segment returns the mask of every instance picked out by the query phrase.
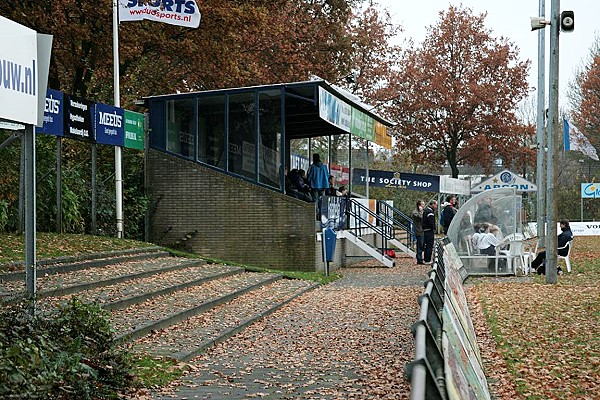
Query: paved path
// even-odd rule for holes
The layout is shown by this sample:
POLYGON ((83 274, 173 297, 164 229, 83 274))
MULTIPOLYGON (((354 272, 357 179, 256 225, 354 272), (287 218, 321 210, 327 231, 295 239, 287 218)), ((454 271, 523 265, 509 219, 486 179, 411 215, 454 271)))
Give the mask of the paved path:
POLYGON ((174 386, 154 395, 154 399, 242 399, 257 398, 280 399, 408 399, 410 387, 404 376, 404 365, 414 357, 414 341, 409 327, 418 319, 418 296, 422 293, 429 266, 419 266, 410 258, 399 258, 394 268, 388 269, 367 261, 358 268, 342 269, 343 279, 304 294, 280 310, 190 362, 192 370, 174 386))

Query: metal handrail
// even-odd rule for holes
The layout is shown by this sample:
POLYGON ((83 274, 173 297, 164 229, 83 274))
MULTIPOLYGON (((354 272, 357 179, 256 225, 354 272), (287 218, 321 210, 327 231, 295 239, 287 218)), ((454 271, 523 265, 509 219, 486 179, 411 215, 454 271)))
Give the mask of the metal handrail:
POLYGON ((385 218, 390 219, 394 229, 395 239, 399 240, 399 235, 402 239, 400 241, 407 247, 413 249, 415 248, 416 241, 414 235, 412 218, 393 206, 386 202, 379 199, 378 204, 378 208, 385 218), (396 234, 396 230, 402 231, 400 235, 396 234))
POLYGON ((347 230, 357 236, 361 236, 364 229, 369 229, 382 238, 382 254, 388 248, 388 240, 394 239, 394 229, 393 225, 380 215, 361 204, 352 198, 348 203, 347 210, 348 217, 347 230), (351 228, 350 223, 350 217, 353 217, 357 223, 356 228, 351 228), (372 217, 375 221, 375 225, 363 216, 365 215, 372 217))

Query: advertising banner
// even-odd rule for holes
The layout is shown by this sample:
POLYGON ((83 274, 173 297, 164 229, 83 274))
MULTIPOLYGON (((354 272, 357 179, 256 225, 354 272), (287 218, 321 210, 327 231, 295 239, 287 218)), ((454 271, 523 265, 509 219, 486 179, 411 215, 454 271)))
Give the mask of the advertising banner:
POLYGON ((124 110, 124 121, 125 139, 124 144, 126 148, 130 148, 134 149, 143 150, 144 148, 144 115, 140 113, 132 112, 134 111, 124 110))
POLYGON ((43 126, 36 129, 36 133, 38 133, 59 136, 63 136, 64 128, 64 96, 62 92, 51 89, 47 89, 44 109, 43 126))
POLYGON ((195 0, 181 0, 175 1, 153 0, 119 0, 118 4, 119 12, 119 19, 121 22, 128 21, 137 21, 145 19, 161 22, 173 25, 195 28, 199 27, 201 16, 198 6, 195 0))
POLYGON ((352 108, 351 119, 350 132, 354 135, 370 141, 374 141, 375 136, 374 121, 370 116, 359 110, 352 108))
POLYGON ((124 143, 124 110, 113 106, 99 103, 97 103, 95 107, 95 132, 96 142, 100 144, 104 144, 123 147, 124 143))
POLYGON ((352 107, 332 94, 321 87, 319 87, 319 116, 324 120, 341 129, 346 132, 351 132, 352 107))
POLYGON ((600 184, 598 183, 581 183, 581 198, 600 198, 600 184))
POLYGON ((94 116, 93 109, 94 103, 90 101, 73 96, 65 95, 64 133, 64 137, 93 143, 95 142, 94 129, 94 116))
POLYGON ((0 16, 0 118, 15 122, 36 125, 38 121, 38 68, 37 32, 8 19, 0 16))
POLYGON ((364 185, 368 182, 371 187, 405 188, 403 189, 431 192, 439 192, 440 184, 440 177, 431 175, 375 170, 369 170, 369 175, 367 180, 366 174, 366 170, 355 168, 353 171, 353 185, 364 185))
POLYGON ((321 228, 329 227, 335 230, 344 230, 346 227, 346 210, 348 198, 341 196, 336 197, 332 196, 323 196, 321 199, 321 228))
POLYGON ((504 170, 476 186, 471 189, 471 193, 477 193, 491 189, 505 187, 511 187, 515 188, 517 193, 526 192, 537 192, 537 186, 514 173, 508 170, 504 170))

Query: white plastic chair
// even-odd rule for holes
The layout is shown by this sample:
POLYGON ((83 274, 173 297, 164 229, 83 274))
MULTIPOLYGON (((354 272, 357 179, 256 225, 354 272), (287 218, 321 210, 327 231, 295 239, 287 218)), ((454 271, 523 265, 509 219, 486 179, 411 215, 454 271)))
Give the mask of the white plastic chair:
POLYGON ((539 239, 534 242, 536 243, 534 248, 532 252, 530 246, 527 250, 523 252, 523 256, 525 263, 526 267, 523 271, 525 275, 526 275, 531 272, 532 266, 532 261, 536 258, 538 250, 539 243, 539 239))
POLYGON ((528 269, 526 260, 524 256, 524 236, 520 233, 507 235, 497 249, 497 257, 504 258, 507 260, 507 268, 515 274, 518 266, 516 261, 520 261, 520 266, 524 274, 525 274, 528 269), (506 245, 508 245, 508 249, 504 250, 500 249, 506 245))
POLYGON ((567 249, 567 254, 566 256, 562 256, 559 254, 557 254, 558 259, 564 259, 566 264, 567 270, 570 274, 571 271, 570 254, 572 250, 573 243, 573 239, 570 239, 565 246, 557 248, 557 252, 559 250, 567 249))

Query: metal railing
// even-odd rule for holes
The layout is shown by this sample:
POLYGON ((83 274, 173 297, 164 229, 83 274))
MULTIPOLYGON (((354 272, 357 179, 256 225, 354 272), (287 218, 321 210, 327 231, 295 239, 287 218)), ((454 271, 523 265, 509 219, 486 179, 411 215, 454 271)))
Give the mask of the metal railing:
POLYGON ((379 213, 373 211, 357 201, 350 199, 347 206, 347 213, 348 217, 347 230, 356 236, 360 236, 372 232, 381 238, 381 251, 383 255, 388 248, 388 241, 394 238, 394 225, 388 221, 388 218, 383 216, 379 213))
POLYGON ((453 246, 449 246, 450 242, 447 237, 437 241, 435 245, 433 269, 429 272, 429 278, 425 283, 424 293, 419 297, 420 311, 419 318, 412 328, 415 341, 415 359, 406 366, 406 374, 411 383, 410 400, 445 400, 459 396, 467 396, 465 391, 452 395, 459 387, 464 388, 468 384, 468 391, 474 393, 478 399, 491 399, 487 385, 471 319, 468 308, 459 304, 467 304, 462 284, 469 274, 460 261, 453 246), (446 285, 453 286, 446 292, 446 285), (446 370, 446 365, 453 366, 446 370), (462 335, 467 338, 463 342, 462 335))
POLYGON ((406 366, 406 374, 411 383, 410 400, 417 400, 447 400, 444 369, 444 360, 442 346, 442 312, 444 305, 444 295, 445 269, 443 263, 443 247, 439 240, 435 246, 432 269, 429 273, 429 278, 425 283, 424 293, 419 297, 420 310, 419 319, 411 327, 415 341, 415 359, 406 366))
POLYGON ((378 202, 378 207, 379 213, 383 215, 393 226, 394 230, 394 238, 402 243, 408 248, 415 250, 416 241, 413 232, 413 225, 412 218, 387 202, 380 200, 378 202))

